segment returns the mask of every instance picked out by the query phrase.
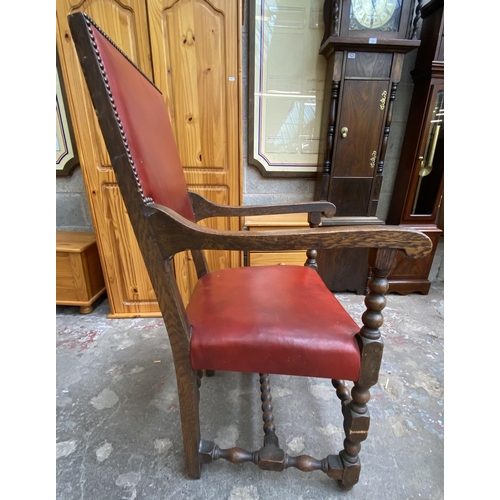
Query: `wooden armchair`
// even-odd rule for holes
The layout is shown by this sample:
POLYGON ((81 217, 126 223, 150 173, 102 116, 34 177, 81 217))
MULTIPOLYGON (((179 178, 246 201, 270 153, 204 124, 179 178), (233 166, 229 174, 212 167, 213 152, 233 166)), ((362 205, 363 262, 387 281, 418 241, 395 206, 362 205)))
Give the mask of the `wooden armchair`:
POLYGON ((292 466, 304 471, 321 470, 348 490, 358 481, 360 470, 360 443, 367 438, 369 388, 377 382, 383 348, 380 330, 388 277, 399 250, 413 258, 425 257, 431 250, 431 239, 417 231, 388 226, 318 227, 273 232, 217 231, 197 225, 197 221, 208 217, 309 212, 312 226, 317 225, 322 213, 333 217, 336 207, 328 201, 274 206, 229 207, 213 204, 197 194, 188 193, 171 126, 161 93, 135 66, 86 14, 76 13, 69 17, 70 29, 122 195, 158 300, 171 344, 176 373, 186 468, 190 478, 200 478, 202 464, 221 458, 235 463, 252 462, 263 470, 280 471, 292 466), (280 448, 275 428, 268 374, 280 374, 331 379, 341 403, 344 420, 345 440, 340 454, 317 459, 306 455, 290 456, 280 448), (369 247, 372 272, 361 329, 326 287, 315 270, 308 266, 243 267, 210 272, 203 253, 204 249, 257 250, 331 249, 369 247), (239 448, 221 449, 212 442, 200 439, 199 388, 203 370, 210 374, 219 370, 259 373, 264 427, 264 444, 258 451, 249 451, 239 448), (172 262, 174 253, 191 250, 198 277, 190 302, 185 309, 177 287, 172 262), (344 380, 355 382, 350 394, 344 380))

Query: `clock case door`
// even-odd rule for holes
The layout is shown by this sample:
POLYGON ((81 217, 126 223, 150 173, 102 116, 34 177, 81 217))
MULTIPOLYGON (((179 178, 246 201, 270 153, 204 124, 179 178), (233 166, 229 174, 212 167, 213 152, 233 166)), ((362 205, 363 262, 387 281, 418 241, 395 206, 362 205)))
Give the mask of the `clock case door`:
POLYGON ((396 87, 401 75, 402 59, 398 54, 351 51, 342 51, 342 67, 338 68, 342 74, 339 87, 339 104, 334 137, 330 175, 326 180, 328 184, 326 198, 337 205, 337 217, 366 217, 375 218, 382 179, 385 152, 387 145, 396 87))

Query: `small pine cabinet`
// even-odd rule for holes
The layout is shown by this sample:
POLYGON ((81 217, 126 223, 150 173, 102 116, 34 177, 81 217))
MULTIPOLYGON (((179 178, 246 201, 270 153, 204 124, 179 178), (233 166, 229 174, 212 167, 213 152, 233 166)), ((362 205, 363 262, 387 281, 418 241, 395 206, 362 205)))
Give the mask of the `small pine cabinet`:
POLYGON ((56 231, 56 305, 66 305, 79 306, 82 314, 92 313, 94 302, 106 291, 94 233, 82 232, 56 231))
MULTIPOLYGON (((243 229, 250 231, 264 231, 301 228, 309 226, 307 214, 284 214, 280 215, 250 216, 243 219, 243 229)), ((265 252, 244 252, 244 261, 245 265, 250 266, 287 265, 304 265, 307 259, 306 250, 301 251, 265 252)))

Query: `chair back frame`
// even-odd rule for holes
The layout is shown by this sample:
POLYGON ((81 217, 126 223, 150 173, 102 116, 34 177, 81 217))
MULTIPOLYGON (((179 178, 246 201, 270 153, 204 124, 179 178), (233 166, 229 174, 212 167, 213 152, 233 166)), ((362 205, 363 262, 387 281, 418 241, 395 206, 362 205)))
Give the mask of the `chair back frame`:
POLYGON ((186 466, 191 475, 199 475, 200 467, 198 453, 200 434, 198 419, 198 398, 196 394, 197 383, 196 374, 192 370, 189 356, 190 328, 185 309, 176 281, 172 261, 173 255, 163 256, 148 218, 156 211, 150 206, 150 200, 145 198, 136 179, 112 102, 112 96, 106 86, 105 78, 99 65, 99 56, 92 42, 92 26, 99 29, 86 14, 77 13, 69 16, 69 23, 73 39, 102 133, 126 208, 157 298, 170 341, 178 386, 185 385, 185 390, 179 389, 179 400, 182 432, 184 441, 186 466))

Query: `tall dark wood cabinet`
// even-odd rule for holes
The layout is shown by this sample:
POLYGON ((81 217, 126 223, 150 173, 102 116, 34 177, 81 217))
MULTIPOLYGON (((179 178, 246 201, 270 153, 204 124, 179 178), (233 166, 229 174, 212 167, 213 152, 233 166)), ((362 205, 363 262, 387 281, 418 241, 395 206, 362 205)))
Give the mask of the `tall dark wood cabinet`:
POLYGON ((439 211, 443 196, 444 171, 444 0, 432 0, 421 8, 422 23, 421 42, 412 76, 415 84, 409 114, 410 118, 407 125, 387 223, 402 225, 420 230, 429 236, 433 242, 433 252, 427 257, 416 263, 401 255, 393 272, 389 278, 389 291, 404 294, 415 292, 427 294, 430 286, 429 274, 437 245, 443 232, 438 226, 439 211))
MULTIPOLYGON (((325 33, 320 52, 327 60, 327 68, 318 171, 316 182, 315 199, 332 201, 337 207, 336 217, 322 220, 323 226, 351 224, 385 224, 376 215, 383 175, 385 155, 389 136, 397 87, 400 81, 405 54, 419 46, 421 41, 413 39, 415 26, 413 22, 416 2, 412 0, 326 0, 324 7, 325 33)), ((368 262, 365 256, 342 250, 318 251, 318 271, 331 291, 354 291, 364 294, 368 276, 368 266, 360 263, 368 262)))

